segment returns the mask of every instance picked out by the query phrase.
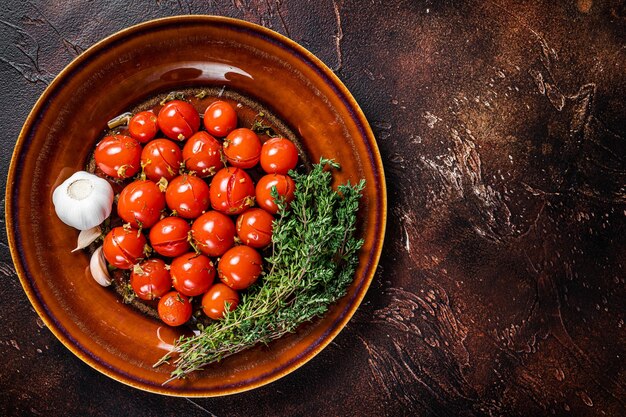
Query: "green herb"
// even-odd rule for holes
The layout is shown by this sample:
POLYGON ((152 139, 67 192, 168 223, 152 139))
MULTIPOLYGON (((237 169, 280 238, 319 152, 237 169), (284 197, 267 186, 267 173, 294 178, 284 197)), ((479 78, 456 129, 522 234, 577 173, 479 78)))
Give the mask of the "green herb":
MULTIPOLYGON (((199 335, 179 338, 171 352, 163 357, 155 366, 168 362, 176 351, 178 355, 173 363, 176 368, 167 382, 187 375, 211 363, 261 343, 267 343, 297 329, 299 325, 325 313, 330 305, 344 295, 347 287, 353 281, 353 274, 358 262, 358 252, 363 242, 354 236, 359 199, 365 184, 363 180, 356 185, 340 185, 336 191, 331 187, 332 173, 324 167, 340 168, 338 164, 331 160, 322 159, 308 174, 291 173, 296 184, 295 197, 289 209, 278 198, 279 214, 274 224, 272 240, 272 255, 266 259, 266 273, 259 284, 252 287, 244 294, 238 307, 232 312, 227 310, 224 318, 203 328, 199 335)), ((273 197, 278 197, 274 188, 273 197)))
MULTIPOLYGON (((135 217, 135 222, 137 223, 138 227, 137 234, 137 238, 139 238, 144 227, 142 222, 140 221, 135 217)), ((146 250, 145 246, 144 249, 144 254, 146 254, 146 250)), ((146 255, 148 256, 151 252, 150 252, 146 255)), ((151 250, 151 248, 147 247, 151 250)))
POLYGON ((158 186, 160 191, 164 193, 166 190, 169 184, 167 179, 165 177, 161 177, 159 181, 157 183, 158 186))
POLYGON ((260 133, 273 138, 279 136, 271 126, 266 124, 264 119, 265 115, 263 112, 259 112, 256 116, 250 129, 256 133, 260 133))
POLYGON ((125 281, 120 286, 120 293, 122 297, 125 304, 131 304, 136 297, 136 294, 133 289, 129 282, 125 281))
POLYGON ((109 129, 113 129, 117 127, 122 126, 128 125, 130 120, 132 117, 132 113, 128 112, 122 113, 124 114, 119 115, 107 122, 107 127, 108 125, 109 129))
POLYGON ((100 226, 101 227, 101 231, 100 236, 91 244, 97 243, 101 243, 103 242, 105 237, 109 232, 111 229, 111 218, 109 215, 103 222, 100 226))
POLYGON ((185 100, 185 94, 182 92, 178 91, 174 91, 169 93, 168 93, 166 97, 162 99, 159 103, 161 105, 165 105, 167 102, 175 100, 185 100))
POLYGON ((224 167, 228 167, 228 161, 225 155, 223 149, 225 148, 221 147, 219 150, 220 155, 220 159, 224 167))
POLYGON ((201 252, 199 248, 198 249, 198 244, 196 240, 194 239, 192 230, 189 230, 187 237, 187 241, 196 254, 201 254, 201 252))

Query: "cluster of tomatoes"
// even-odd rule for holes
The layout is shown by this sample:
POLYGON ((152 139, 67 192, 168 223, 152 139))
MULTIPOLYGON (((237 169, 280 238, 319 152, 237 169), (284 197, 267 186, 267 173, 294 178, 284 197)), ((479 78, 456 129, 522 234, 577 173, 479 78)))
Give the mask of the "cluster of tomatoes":
POLYGON ((270 245, 274 216, 279 208, 271 194, 272 187, 288 204, 294 197, 295 182, 286 174, 298 164, 298 153, 294 144, 286 138, 273 138, 262 143, 255 132, 247 128, 237 128, 237 113, 229 103, 219 100, 209 105, 202 118, 191 104, 181 100, 173 100, 164 105, 159 112, 145 111, 135 114, 128 124, 128 134, 109 135, 97 144, 94 155, 97 167, 111 178, 122 180, 138 177, 124 187, 117 200, 117 214, 127 225, 113 228, 104 239, 103 253, 108 262, 117 268, 131 270, 130 283, 137 296, 144 300, 159 300, 157 310, 162 321, 171 326, 178 326, 188 321, 194 312, 189 297, 201 297, 201 308, 208 317, 216 319, 223 317, 227 304, 232 311, 240 301, 238 291, 246 289, 256 281, 262 272, 262 257, 258 251, 270 245), (265 173, 255 184, 246 170, 259 164, 265 173), (146 259, 147 246, 160 256, 146 259), (167 137, 155 139, 159 130, 167 137), (211 258, 219 258, 216 269, 211 258), (200 130, 201 121, 207 131, 200 130), (214 283, 216 274, 220 282, 214 283))

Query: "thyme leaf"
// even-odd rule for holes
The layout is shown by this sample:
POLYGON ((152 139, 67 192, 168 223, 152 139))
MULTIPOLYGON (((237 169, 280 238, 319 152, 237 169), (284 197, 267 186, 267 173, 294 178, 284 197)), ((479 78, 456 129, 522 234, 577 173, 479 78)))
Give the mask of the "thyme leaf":
POLYGON ((185 100, 185 95, 183 92, 177 91, 173 91, 169 93, 158 103, 161 105, 165 105, 167 102, 175 100, 185 100))
POLYGON ((256 116, 250 128, 250 129, 256 133, 263 134, 272 138, 279 136, 274 129, 270 125, 266 124, 265 118, 265 114, 263 112, 259 112, 256 116))

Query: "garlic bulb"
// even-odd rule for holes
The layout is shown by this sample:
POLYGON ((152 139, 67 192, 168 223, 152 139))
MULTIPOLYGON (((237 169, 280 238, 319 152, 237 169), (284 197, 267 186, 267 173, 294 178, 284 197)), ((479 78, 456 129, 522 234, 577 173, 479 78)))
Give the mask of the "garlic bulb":
POLYGON ((111 213, 114 196, 113 190, 110 184, 105 180, 90 173, 83 171, 79 171, 74 174, 54 190, 52 198, 56 213, 60 219, 66 224, 80 230, 86 230, 101 224, 111 213))
POLYGON ((90 267, 89 265, 90 272, 95 281, 102 286, 107 286, 111 285, 112 281, 108 272, 107 266, 103 251, 103 247, 101 246, 94 251, 90 260, 90 267))

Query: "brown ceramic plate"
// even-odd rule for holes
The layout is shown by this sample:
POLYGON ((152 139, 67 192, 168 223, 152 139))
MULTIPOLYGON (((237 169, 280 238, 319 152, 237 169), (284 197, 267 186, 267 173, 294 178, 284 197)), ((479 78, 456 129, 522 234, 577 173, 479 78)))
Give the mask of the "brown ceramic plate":
POLYGON ((76 355, 95 369, 119 381, 138 388, 162 394, 185 396, 213 396, 231 394, 267 384, 303 365, 330 343, 354 313, 370 284, 381 252, 386 220, 386 194, 383 169, 377 145, 366 119, 348 90, 322 62, 298 44, 268 29, 238 20, 204 16, 184 16, 151 21, 122 31, 103 40, 78 57, 56 77, 38 101, 26 121, 16 145, 8 175, 6 209, 7 227, 11 252, 22 284, 31 302, 50 330, 76 355), (365 240, 360 256, 360 262, 347 295, 332 307, 325 316, 266 346, 257 347, 225 359, 186 379, 162 386, 172 368, 151 366, 167 351, 167 343, 177 332, 121 303, 116 293, 103 289, 85 275, 89 260, 86 253, 70 254, 78 233, 58 220, 51 202, 51 194, 56 184, 82 168, 109 119, 152 95, 190 86, 225 86, 268 107, 298 136, 309 159, 316 162, 322 155, 342 163, 342 170, 334 175, 338 181, 366 179, 367 185, 362 200, 359 233, 365 240))

